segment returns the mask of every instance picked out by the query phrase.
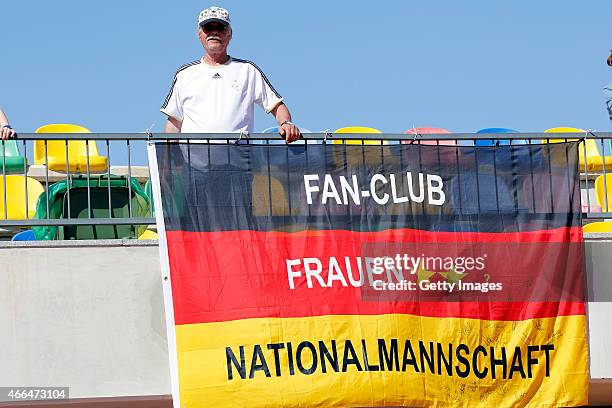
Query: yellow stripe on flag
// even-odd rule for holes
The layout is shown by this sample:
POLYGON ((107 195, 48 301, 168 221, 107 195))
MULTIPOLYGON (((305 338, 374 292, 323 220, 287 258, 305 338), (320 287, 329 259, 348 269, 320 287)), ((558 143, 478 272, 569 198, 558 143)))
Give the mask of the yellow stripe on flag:
POLYGON ((578 406, 587 404, 588 386, 588 361, 575 356, 587 356, 586 317, 581 315, 513 321, 491 321, 461 318, 434 318, 411 315, 390 314, 386 315, 334 315, 298 318, 264 318, 176 326, 181 407, 242 407, 423 406, 578 406))

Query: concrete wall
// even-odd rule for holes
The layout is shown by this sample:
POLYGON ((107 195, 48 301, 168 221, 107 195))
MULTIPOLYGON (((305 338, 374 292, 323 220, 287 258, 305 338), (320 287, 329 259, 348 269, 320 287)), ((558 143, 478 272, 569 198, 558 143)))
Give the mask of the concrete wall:
MULTIPOLYGON (((588 240, 585 247, 586 273, 589 301, 588 309, 589 325, 590 367, 591 378, 612 378, 612 234, 587 234, 588 240)), ((610 394, 612 395, 612 388, 610 394)))
POLYGON ((171 394, 161 280, 157 242, 142 245, 143 241, 75 241, 44 243, 22 243, 18 246, 3 242, 0 249, 0 386, 70 386, 70 397, 81 397, 171 394))
MULTIPOLYGON (((161 281, 156 241, 86 241, 14 243, 0 243, 0 386, 71 386, 71 397, 90 397, 171 394, 161 281)), ((612 378, 612 303, 599 301, 612 301, 612 236, 590 235, 587 244, 587 278, 591 294, 596 301, 589 304, 589 316, 592 378, 612 378)), ((612 394, 610 385, 605 386, 606 395, 612 394)))

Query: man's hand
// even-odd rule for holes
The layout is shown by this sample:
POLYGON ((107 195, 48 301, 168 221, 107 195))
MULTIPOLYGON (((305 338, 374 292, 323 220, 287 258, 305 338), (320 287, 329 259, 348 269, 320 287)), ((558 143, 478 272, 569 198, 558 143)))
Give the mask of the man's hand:
POLYGON ((11 128, 7 126, 3 126, 1 129, 0 135, 0 139, 3 140, 7 140, 15 136, 15 131, 11 128))
POLYGON ((279 129, 279 134, 285 138, 286 143, 290 143, 300 139, 301 135, 299 128, 295 125, 291 123, 284 123, 279 129))
POLYGON ((291 120, 291 116, 289 110, 283 102, 280 102, 276 107, 271 110, 271 112, 274 116, 276 120, 279 125, 279 134, 285 138, 286 143, 290 143, 300 139, 301 134, 297 126, 290 122, 291 120))

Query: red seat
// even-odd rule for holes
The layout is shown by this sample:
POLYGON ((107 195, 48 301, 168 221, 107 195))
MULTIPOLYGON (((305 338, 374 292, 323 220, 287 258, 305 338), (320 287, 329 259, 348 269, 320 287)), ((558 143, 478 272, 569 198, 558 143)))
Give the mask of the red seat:
MULTIPOLYGON (((403 133, 407 134, 411 134, 415 135, 422 134, 420 135, 427 134, 450 134, 451 132, 446 129, 441 128, 425 127, 420 127, 416 128, 412 128, 403 133)), ((438 141, 434 140, 422 140, 419 144, 436 145, 456 145, 456 140, 442 140, 438 141)), ((405 141, 402 143, 410 143, 410 141, 405 141)), ((418 141, 418 135, 417 138, 418 141)))

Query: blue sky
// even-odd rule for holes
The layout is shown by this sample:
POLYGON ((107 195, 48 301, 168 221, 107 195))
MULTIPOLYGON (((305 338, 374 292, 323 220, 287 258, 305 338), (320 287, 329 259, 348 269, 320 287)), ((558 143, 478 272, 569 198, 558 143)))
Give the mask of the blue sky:
MULTIPOLYGON (((109 0, 98 2, 56 0, 19 2, 10 0, 2 4, 2 54, 0 66, 0 102, 17 130, 31 132, 44 123, 79 123, 97 132, 140 132, 155 123, 154 131, 162 131, 165 118, 159 111, 177 67, 202 56, 203 51, 196 36, 197 16, 202 9, 214 4, 229 8, 235 31, 229 54, 257 62, 284 98, 298 124, 315 131, 350 125, 372 126, 386 132, 402 132, 413 126, 440 126, 456 132, 472 132, 484 127, 509 127, 524 131, 541 131, 552 126, 572 126, 607 131, 612 129, 603 104, 602 87, 612 80, 612 70, 604 63, 612 43, 612 1, 604 0, 585 2, 555 1, 315 1, 223 1, 215 2, 183 0, 177 2, 109 0)), ((274 124, 273 118, 260 112, 255 118, 258 131, 274 124)))

